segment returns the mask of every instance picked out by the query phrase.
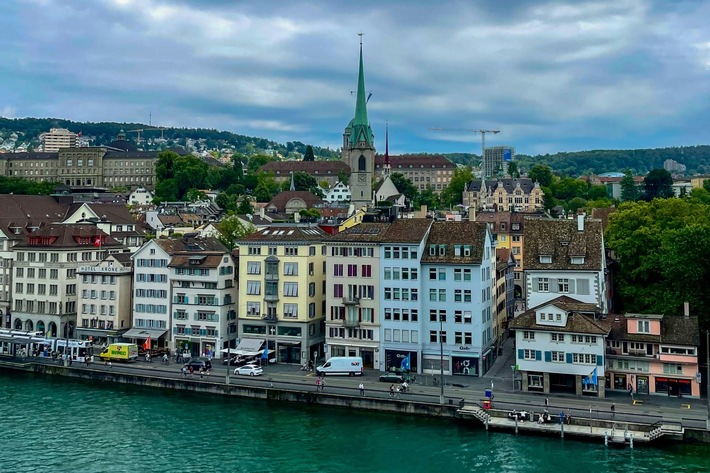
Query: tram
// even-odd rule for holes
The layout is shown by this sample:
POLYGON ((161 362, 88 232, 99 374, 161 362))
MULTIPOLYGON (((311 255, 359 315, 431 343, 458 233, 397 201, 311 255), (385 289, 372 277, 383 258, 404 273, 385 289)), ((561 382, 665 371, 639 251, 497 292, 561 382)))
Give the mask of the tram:
POLYGON ((84 362, 93 355, 93 347, 92 342, 85 340, 78 340, 59 338, 47 337, 41 332, 31 332, 16 330, 0 329, 0 355, 19 356, 33 356, 63 358, 65 354, 69 355, 73 361, 84 362))

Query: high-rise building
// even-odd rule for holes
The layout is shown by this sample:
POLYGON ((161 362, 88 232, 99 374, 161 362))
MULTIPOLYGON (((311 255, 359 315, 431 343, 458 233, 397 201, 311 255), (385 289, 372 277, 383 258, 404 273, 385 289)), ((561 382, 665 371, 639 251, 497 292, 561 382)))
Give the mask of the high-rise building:
POLYGON ((482 178, 487 179, 497 177, 504 177, 507 173, 507 165, 514 160, 515 154, 515 148, 508 146, 485 147, 481 169, 482 171, 482 178))
POLYGON ((373 134, 368 120, 366 107, 367 101, 365 89, 363 59, 361 41, 360 49, 359 72, 355 115, 346 128, 343 135, 343 143, 341 159, 350 166, 351 172, 350 178, 351 196, 351 201, 356 209, 371 205, 372 199, 372 185, 375 151, 373 134))
POLYGON ((41 135, 40 139, 42 143, 42 150, 45 152, 56 152, 64 148, 73 148, 77 146, 77 134, 63 128, 51 128, 50 131, 41 135))

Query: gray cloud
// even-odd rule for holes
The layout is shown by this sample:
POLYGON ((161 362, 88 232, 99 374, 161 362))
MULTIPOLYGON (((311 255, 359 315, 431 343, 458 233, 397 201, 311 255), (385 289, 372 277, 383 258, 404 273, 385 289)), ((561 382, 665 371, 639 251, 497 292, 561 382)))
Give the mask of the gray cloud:
POLYGON ((710 33, 704 22, 710 15, 710 6, 704 2, 656 2, 633 0, 543 3, 511 0, 483 2, 361 2, 355 9, 350 2, 266 2, 135 0, 68 1, 64 0, 4 1, 0 24, 0 39, 5 47, 0 69, 0 111, 21 116, 54 116, 82 120, 146 121, 152 111, 155 124, 211 127, 282 141, 296 140, 336 148, 354 109, 359 31, 363 31, 367 88, 373 92, 368 111, 381 149, 385 120, 390 121, 392 152, 479 151, 481 142, 474 136, 428 132, 428 127, 497 128, 503 132, 490 139, 491 144, 508 143, 527 153, 596 148, 665 146, 706 143, 707 120, 710 65, 710 33))

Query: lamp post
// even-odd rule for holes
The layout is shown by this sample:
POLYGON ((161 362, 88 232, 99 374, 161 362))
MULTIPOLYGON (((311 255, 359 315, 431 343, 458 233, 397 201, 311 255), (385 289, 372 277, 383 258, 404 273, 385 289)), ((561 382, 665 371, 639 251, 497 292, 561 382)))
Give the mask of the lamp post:
POLYGON ((69 364, 69 356, 70 356, 68 352, 69 350, 69 321, 68 321, 66 322, 65 323, 65 335, 66 343, 64 353, 64 365, 66 368, 69 364))
POLYGON ((230 383, 230 373, 231 367, 230 363, 231 357, 231 350, 230 352, 231 347, 229 333, 229 325, 227 328, 227 365, 226 380, 226 384, 229 385, 230 383))
POLYGON ((443 331, 443 324, 441 314, 439 314, 439 322, 440 328, 439 332, 440 352, 440 404, 444 405, 444 378, 443 357, 443 337, 442 339, 443 331))

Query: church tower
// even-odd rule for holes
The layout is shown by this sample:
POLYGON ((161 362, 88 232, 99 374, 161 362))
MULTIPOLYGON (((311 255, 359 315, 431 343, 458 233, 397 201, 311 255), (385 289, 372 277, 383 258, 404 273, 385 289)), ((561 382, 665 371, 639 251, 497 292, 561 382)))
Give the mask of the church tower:
POLYGON ((356 210, 372 204, 372 181, 373 177, 375 149, 374 144, 374 137, 367 116, 367 99, 365 90, 362 45, 362 33, 360 33, 360 46, 359 71, 355 115, 344 131, 341 159, 350 166, 351 172, 349 183, 351 191, 351 202, 356 210))

